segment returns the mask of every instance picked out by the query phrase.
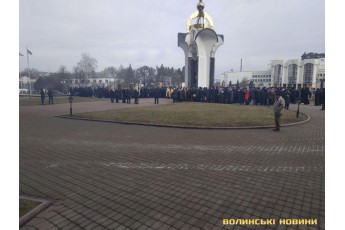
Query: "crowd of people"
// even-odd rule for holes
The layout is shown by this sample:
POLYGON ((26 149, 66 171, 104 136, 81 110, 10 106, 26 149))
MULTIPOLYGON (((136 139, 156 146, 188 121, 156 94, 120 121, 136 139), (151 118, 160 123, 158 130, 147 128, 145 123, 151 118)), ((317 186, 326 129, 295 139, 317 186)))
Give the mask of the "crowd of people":
POLYGON ((135 88, 116 88, 115 90, 111 88, 101 87, 74 87, 69 89, 70 95, 75 96, 87 97, 106 98, 110 98, 111 102, 117 102, 121 101, 124 103, 131 103, 134 98, 134 103, 138 104, 140 98, 155 98, 155 103, 159 103, 159 98, 164 97, 167 88, 159 87, 154 88, 150 87, 143 87, 139 90, 135 88))
MULTIPOLYGON (((300 102, 306 104, 310 104, 310 98, 312 97, 312 93, 308 87, 304 87, 300 89, 290 88, 282 88, 272 87, 268 88, 264 87, 261 88, 257 87, 250 88, 244 87, 224 87, 202 88, 201 87, 197 89, 195 88, 176 88, 172 90, 167 90, 167 97, 171 96, 175 102, 188 101, 204 102, 232 104, 237 103, 245 105, 253 104, 256 105, 263 105, 268 106, 273 105, 275 100, 275 96, 278 94, 283 95, 282 96, 286 102, 287 109, 289 104, 290 103, 296 103, 300 102)), ((324 93, 324 89, 322 90, 318 89, 315 94, 316 105, 320 105, 324 103, 324 96, 322 96, 324 93)))
MULTIPOLYGON (((248 104, 269 106, 273 105, 277 94, 281 95, 285 101, 285 109, 289 109, 289 103, 299 103, 310 104, 310 99, 313 95, 311 90, 307 86, 300 89, 291 88, 271 87, 268 88, 264 87, 255 87, 251 88, 245 87, 213 87, 209 88, 205 87, 194 88, 184 87, 143 87, 139 90, 135 88, 119 88, 115 89, 102 87, 95 88, 89 87, 76 87, 74 88, 70 88, 70 95, 85 97, 110 98, 112 102, 117 102, 130 103, 133 98, 135 103, 138 103, 139 98, 154 98, 156 103, 158 104, 160 98, 171 98, 174 103, 179 102, 203 102, 216 103, 233 104, 250 105, 248 104)), ((317 89, 314 94, 315 102, 315 106, 324 105, 325 103, 325 89, 317 89)))

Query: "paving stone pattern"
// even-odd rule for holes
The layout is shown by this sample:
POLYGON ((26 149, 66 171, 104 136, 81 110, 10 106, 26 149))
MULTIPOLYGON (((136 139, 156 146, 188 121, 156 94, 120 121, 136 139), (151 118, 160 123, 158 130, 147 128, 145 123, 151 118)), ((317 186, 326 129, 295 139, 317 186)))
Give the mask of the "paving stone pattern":
MULTIPOLYGON (((298 126, 282 127, 282 131, 278 133, 268 129, 228 130, 201 130, 157 127, 65 119, 54 116, 69 113, 69 104, 59 104, 40 106, 20 106, 20 195, 24 195, 53 200, 53 205, 28 222, 22 229, 272 229, 325 229, 325 128, 324 113, 320 107, 301 105, 301 111, 311 116, 311 121, 298 126), (244 219, 292 218, 317 219, 318 225, 223 225, 223 218, 244 219)), ((73 104, 73 112, 80 112, 140 106, 155 106, 153 99, 142 99, 139 105, 121 103, 117 104, 106 101, 73 104)), ((167 99, 160 99, 161 104, 172 103, 167 99)), ((297 108, 292 104, 291 109, 297 108)))

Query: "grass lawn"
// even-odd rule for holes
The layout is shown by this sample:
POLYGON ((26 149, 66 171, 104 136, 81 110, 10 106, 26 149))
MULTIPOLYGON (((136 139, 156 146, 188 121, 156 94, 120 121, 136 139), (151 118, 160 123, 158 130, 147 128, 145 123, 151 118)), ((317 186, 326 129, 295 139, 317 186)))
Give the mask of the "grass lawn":
MULTIPOLYGON (((27 95, 26 97, 19 97, 19 106, 24 106, 41 105, 41 101, 40 96, 32 96, 30 99, 27 95)), ((86 102, 90 102, 102 100, 111 100, 107 98, 98 98, 84 97, 74 96, 73 99, 73 103, 86 102)), ((58 104, 69 103, 68 96, 58 96, 53 98, 54 102, 54 104, 58 104)), ((47 97, 46 95, 44 104, 48 104, 49 100, 48 95, 47 97)))
MULTIPOLYGON (((143 123, 165 125, 191 126, 212 127, 234 127, 257 126, 274 125, 274 119, 273 106, 269 107, 249 105, 248 106, 235 104, 231 105, 223 104, 184 102, 186 103, 179 103, 164 105, 113 110, 82 113, 73 115, 73 117, 104 120, 123 122, 143 123)), ((300 113, 299 118, 296 118, 296 111, 284 110, 282 117, 282 124, 298 122, 308 119, 305 115, 300 113)))
POLYGON ((36 207, 40 204, 40 202, 28 200, 26 199, 20 199, 19 202, 19 207, 20 211, 19 213, 19 217, 21 217, 36 207))

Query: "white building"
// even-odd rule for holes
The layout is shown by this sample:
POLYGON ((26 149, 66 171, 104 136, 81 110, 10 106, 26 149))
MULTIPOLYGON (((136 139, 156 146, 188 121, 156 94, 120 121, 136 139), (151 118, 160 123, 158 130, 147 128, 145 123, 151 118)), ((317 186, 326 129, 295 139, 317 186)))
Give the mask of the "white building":
POLYGON ((30 90, 34 91, 34 85, 36 81, 36 79, 29 78, 28 76, 21 76, 19 79, 19 91, 20 89, 19 93, 22 94, 30 93, 29 92, 30 90))
POLYGON ((266 87, 270 87, 272 86, 271 81, 271 72, 272 71, 269 70, 265 71, 253 71, 233 72, 225 72, 224 74, 224 78, 221 80, 225 82, 225 85, 229 85, 230 80, 233 85, 237 83, 237 81, 239 82, 246 81, 248 82, 253 81, 255 87, 261 87, 259 88, 266 87))
POLYGON ((291 87, 300 88, 306 86, 312 89, 321 88, 321 83, 325 78, 325 58, 321 58, 317 59, 305 59, 301 60, 295 59, 291 59, 286 61, 280 60, 272 60, 270 65, 271 67, 271 82, 273 86, 284 87, 291 87))
POLYGON ((325 54, 309 53, 304 53, 301 60, 297 59, 283 60, 271 60, 270 65, 270 69, 266 71, 258 71, 236 72, 225 72, 222 77, 226 84, 228 84, 230 80, 235 85, 237 81, 241 82, 246 79, 248 82, 253 81, 255 87, 282 87, 286 88, 288 87, 301 88, 305 86, 309 87, 310 89, 314 89, 324 87, 325 75, 325 54))
POLYGON ((261 87, 259 88, 266 87, 270 87, 272 86, 271 81, 271 71, 269 70, 265 71, 258 71, 252 72, 252 75, 250 79, 249 77, 249 81, 253 81, 255 87, 261 87))
POLYGON ((109 87, 113 88, 115 87, 116 88, 118 84, 123 83, 123 81, 113 77, 91 77, 89 78, 84 80, 80 79, 73 79, 68 82, 70 87, 103 87, 107 88, 109 87))

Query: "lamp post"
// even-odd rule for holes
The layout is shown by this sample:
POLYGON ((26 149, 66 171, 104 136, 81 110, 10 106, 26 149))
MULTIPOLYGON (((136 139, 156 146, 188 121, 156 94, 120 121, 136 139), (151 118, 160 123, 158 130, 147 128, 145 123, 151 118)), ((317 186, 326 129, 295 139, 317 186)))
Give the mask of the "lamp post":
POLYGON ((145 70, 144 75, 144 89, 146 86, 146 79, 148 74, 147 70, 145 70))
POLYGON ((116 88, 116 73, 113 74, 114 86, 114 92, 116 88))
POLYGON ((70 107, 70 116, 72 116, 72 110, 73 96, 71 95, 67 98, 69 99, 70 107))
POLYGON ((299 98, 298 103, 298 107, 296 113, 296 118, 300 117, 299 116, 300 111, 298 110, 300 110, 301 98, 299 98))

